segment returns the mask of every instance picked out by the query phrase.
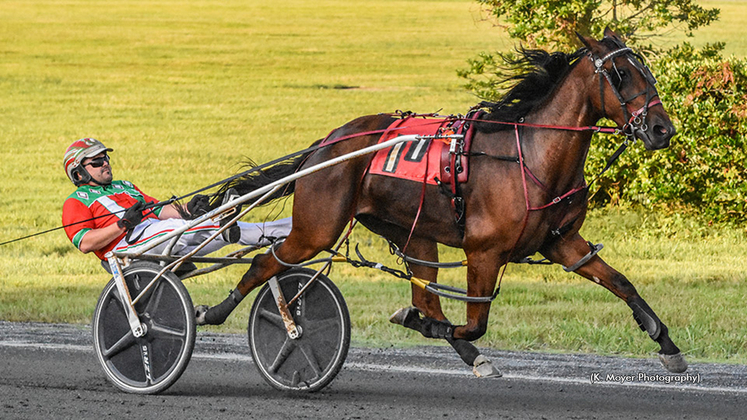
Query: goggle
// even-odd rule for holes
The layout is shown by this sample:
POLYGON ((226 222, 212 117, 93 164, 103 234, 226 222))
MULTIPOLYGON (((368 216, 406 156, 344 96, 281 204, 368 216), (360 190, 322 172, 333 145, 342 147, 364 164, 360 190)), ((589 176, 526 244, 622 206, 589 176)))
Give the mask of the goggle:
POLYGON ((94 168, 99 168, 110 161, 110 157, 109 156, 105 154, 104 156, 92 159, 92 160, 85 164, 83 165, 85 166, 89 166, 89 165, 94 168))

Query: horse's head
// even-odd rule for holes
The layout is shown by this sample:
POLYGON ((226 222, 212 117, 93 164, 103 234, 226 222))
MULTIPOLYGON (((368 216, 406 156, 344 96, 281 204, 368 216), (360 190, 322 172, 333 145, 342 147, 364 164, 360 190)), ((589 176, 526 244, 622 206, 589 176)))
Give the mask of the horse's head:
POLYGON ((594 71, 599 79, 599 96, 593 97, 592 101, 598 108, 603 116, 616 122, 629 135, 642 140, 647 150, 655 150, 668 147, 670 139, 676 134, 676 130, 662 105, 655 87, 656 81, 641 56, 626 46, 614 32, 607 28, 604 33, 604 38, 599 41, 578 35, 587 48, 594 71))

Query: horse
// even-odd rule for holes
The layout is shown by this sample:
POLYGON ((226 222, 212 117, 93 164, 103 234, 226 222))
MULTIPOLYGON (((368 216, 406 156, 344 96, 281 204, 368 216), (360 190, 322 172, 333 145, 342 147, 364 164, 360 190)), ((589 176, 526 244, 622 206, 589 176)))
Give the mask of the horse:
MULTIPOLYGON (((500 372, 470 343, 486 333, 491 302, 502 267, 539 252, 544 258, 602 286, 627 303, 638 326, 659 344, 658 358, 666 369, 677 374, 687 370, 687 363, 669 335, 668 329, 627 278, 596 255, 597 249, 579 234, 588 208, 588 187, 584 175, 584 167, 594 130, 587 129, 604 117, 612 121, 633 140, 641 140, 647 151, 667 148, 676 131, 654 87, 656 81, 640 55, 628 48, 617 34, 607 28, 601 40, 578 35, 584 46, 573 53, 518 49, 525 71, 516 74, 514 87, 497 103, 486 104, 487 112, 461 121, 472 123, 474 131, 469 156, 469 179, 458 188, 459 206, 455 206, 455 196, 441 186, 369 173, 370 156, 360 156, 300 178, 273 198, 294 194, 292 231, 272 252, 256 256, 235 289, 221 304, 196 308, 197 324, 221 324, 246 295, 291 264, 301 263, 334 246, 352 218, 406 252, 411 261, 438 262, 437 243, 462 249, 466 255, 467 279, 466 324, 453 326, 442 312, 439 296, 412 285, 412 307, 404 308, 393 315, 391 321, 420 332, 423 336, 447 340, 477 376, 500 376, 500 372), (551 121, 555 128, 544 126, 551 121)), ((219 203, 230 186, 242 195, 299 170, 372 145, 402 115, 382 114, 359 117, 334 130, 312 150, 257 175, 247 176, 223 185, 212 203, 219 203)), ((437 284, 438 264, 409 263, 414 277, 437 284)))

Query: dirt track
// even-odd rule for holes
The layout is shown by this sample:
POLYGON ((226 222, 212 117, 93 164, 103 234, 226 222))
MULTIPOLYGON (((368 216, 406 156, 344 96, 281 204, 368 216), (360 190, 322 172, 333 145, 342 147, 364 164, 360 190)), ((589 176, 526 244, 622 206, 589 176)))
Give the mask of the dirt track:
POLYGON ((476 379, 449 348, 381 349, 352 348, 342 371, 330 386, 318 393, 296 395, 279 393, 264 382, 253 365, 243 336, 200 333, 190 365, 180 380, 162 395, 140 396, 121 393, 108 383, 93 354, 89 328, 82 326, 39 324, 20 324, 0 322, 0 417, 13 419, 62 418, 146 418, 150 419, 199 418, 284 418, 406 419, 429 418, 567 419, 609 418, 614 419, 649 418, 714 419, 743 418, 747 405, 747 365, 695 364, 685 377, 666 373, 655 359, 645 360, 579 355, 548 355, 531 353, 487 352, 504 374, 500 379, 476 379))

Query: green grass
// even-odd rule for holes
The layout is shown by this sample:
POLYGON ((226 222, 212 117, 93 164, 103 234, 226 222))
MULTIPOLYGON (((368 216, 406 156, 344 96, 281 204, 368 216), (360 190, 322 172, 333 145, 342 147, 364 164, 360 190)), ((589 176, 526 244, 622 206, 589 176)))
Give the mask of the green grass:
POLYGON ((681 31, 673 31, 654 41, 654 44, 662 46, 673 45, 684 40, 698 47, 719 42, 726 42, 725 55, 734 55, 744 58, 747 54, 747 40, 744 36, 745 30, 744 23, 745 9, 747 2, 739 0, 726 0, 722 1, 702 0, 696 2, 706 8, 716 8, 720 10, 720 20, 707 27, 699 29, 693 33, 694 37, 685 37, 681 31))
MULTIPOLYGON (((73 188, 63 173, 61 160, 65 148, 78 137, 93 136, 115 149, 112 161, 116 177, 133 180, 148 193, 161 198, 184 194, 235 173, 247 157, 261 163, 303 148, 341 124, 360 115, 398 110, 464 112, 478 100, 462 89, 454 71, 482 50, 508 50, 513 44, 497 29, 480 19, 479 7, 471 1, 323 1, 299 0, 273 3, 237 1, 21 1, 5 0, 0 15, 0 231, 0 242, 59 226, 61 204, 73 188)), ((712 227, 697 220, 675 216, 647 215, 643 210, 594 211, 583 232, 588 239, 606 244, 601 256, 628 276, 669 327, 674 339, 688 355, 697 359, 747 363, 745 314, 747 244, 744 228, 712 227)), ((580 351, 641 356, 657 348, 635 324, 626 305, 602 288, 553 267, 510 266, 492 310, 490 329, 478 345, 509 349, 552 351, 580 351)), ((88 323, 98 296, 107 279, 95 257, 77 252, 60 231, 0 247, 0 320, 88 323)), ((331 275, 346 297, 354 321, 353 336, 356 343, 385 346, 437 343, 388 323, 389 314, 410 302, 410 285, 382 273, 338 264, 331 275)), ((695 44, 726 39, 728 53, 747 55, 741 23, 747 2, 705 2, 721 8, 723 23, 696 33, 695 44)), ((224 298, 243 273, 241 267, 230 268, 186 282, 196 303, 216 303, 224 298)), ((359 230, 354 236, 367 258, 395 265, 383 241, 359 230)), ((243 332, 252 299, 247 300, 225 325, 213 331, 243 332)), ((465 269, 442 270, 442 281, 464 287, 465 269)), ((465 305, 450 300, 443 305, 454 322, 463 322, 465 305)), ((463 259, 459 250, 443 249, 443 260, 463 259)), ((270 210, 264 208, 253 215, 259 219, 270 210)))

